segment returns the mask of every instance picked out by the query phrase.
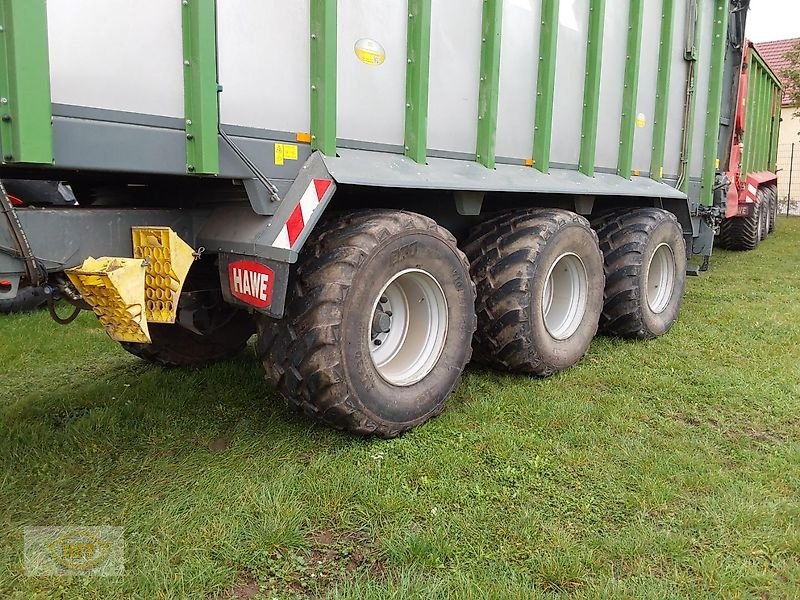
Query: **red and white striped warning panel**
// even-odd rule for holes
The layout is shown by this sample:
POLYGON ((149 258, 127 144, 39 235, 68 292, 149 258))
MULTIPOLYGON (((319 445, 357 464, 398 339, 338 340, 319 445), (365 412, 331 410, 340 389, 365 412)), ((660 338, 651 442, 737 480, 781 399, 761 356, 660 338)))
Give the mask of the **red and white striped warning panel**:
POLYGON ((750 203, 754 203, 757 201, 757 197, 758 191, 757 187, 752 184, 748 182, 746 192, 746 202, 750 203))
POLYGON ((307 225, 311 220, 314 213, 320 209, 320 203, 331 186, 333 181, 321 179, 315 179, 308 187, 272 245, 275 248, 290 250, 294 247, 307 225))

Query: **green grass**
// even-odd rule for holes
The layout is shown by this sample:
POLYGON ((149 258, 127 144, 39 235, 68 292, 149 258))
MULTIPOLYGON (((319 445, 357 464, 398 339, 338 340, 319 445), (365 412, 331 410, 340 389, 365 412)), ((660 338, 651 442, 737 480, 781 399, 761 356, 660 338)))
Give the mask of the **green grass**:
POLYGON ((287 411, 266 384, 251 351, 207 370, 161 371, 125 354, 103 334, 90 314, 65 329, 50 322, 46 314, 0 318, 0 598, 208 597, 443 598, 632 597, 791 598, 800 596, 800 221, 783 220, 778 234, 751 254, 716 253, 710 273, 690 281, 682 317, 670 335, 651 343, 630 343, 598 338, 580 366, 546 381, 470 369, 443 416, 400 439, 387 442, 356 439, 319 427, 287 411), (115 578, 26 578, 22 562, 23 525, 121 525, 126 536, 126 574, 115 578))

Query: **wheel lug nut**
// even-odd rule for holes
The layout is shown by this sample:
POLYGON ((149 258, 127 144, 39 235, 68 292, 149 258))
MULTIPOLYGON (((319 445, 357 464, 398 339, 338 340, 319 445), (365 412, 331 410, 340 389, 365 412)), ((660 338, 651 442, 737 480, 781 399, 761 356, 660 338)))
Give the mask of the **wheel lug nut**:
POLYGON ((386 296, 382 296, 380 299, 380 303, 384 304, 387 303, 388 303, 388 299, 386 296))
POLYGON ((375 339, 374 341, 374 345, 379 346, 383 343, 382 342, 380 339, 375 339))
POLYGON ((385 311, 385 313, 387 316, 391 318, 393 315, 394 314, 390 311, 385 311))

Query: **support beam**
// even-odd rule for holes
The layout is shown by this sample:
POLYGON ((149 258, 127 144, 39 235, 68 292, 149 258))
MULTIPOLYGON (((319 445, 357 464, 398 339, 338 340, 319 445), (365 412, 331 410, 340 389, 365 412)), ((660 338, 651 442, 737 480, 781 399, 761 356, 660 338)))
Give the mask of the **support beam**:
POLYGON ((329 156, 336 156, 337 81, 337 0, 311 0, 311 90, 311 121, 312 147, 329 156))
POLYGON ((534 166, 543 173, 549 173, 552 134, 553 108, 555 89, 557 48, 559 20, 559 0, 542 0, 539 62, 538 69, 537 97, 536 106, 533 157, 534 166))
POLYGON ((714 0, 714 15, 709 82, 709 91, 704 144, 703 167, 700 200, 701 205, 713 206, 713 192, 719 160, 718 154, 719 142, 719 135, 724 79, 725 58, 728 40, 729 0, 714 0))
POLYGON ((641 60, 641 46, 643 22, 643 8, 644 0, 631 0, 630 4, 627 46, 620 134, 620 147, 618 161, 618 175, 631 180, 638 94, 639 71, 641 60))
POLYGON ((420 164, 425 164, 427 157, 427 128, 428 122, 431 20, 431 0, 409 0, 409 11, 407 41, 406 111, 405 120, 405 155, 420 164))
POLYGON ((669 91, 671 78, 674 29, 674 0, 663 0, 662 9, 659 58, 658 66, 656 100, 654 115, 654 121, 653 144, 650 170, 651 178, 657 181, 663 181, 667 127, 669 104, 669 91))
POLYGON ((53 143, 46 0, 0 0, 0 142, 3 163, 53 164, 53 143))
POLYGON ((183 0, 182 7, 184 70, 184 92, 187 168, 188 173, 219 174, 219 90, 217 66, 216 6, 216 0, 183 0))
POLYGON ((478 115, 477 154, 477 161, 488 168, 495 168, 495 156, 499 93, 500 63, 502 16, 503 0, 483 0, 483 14, 478 115))
POLYGON ((588 176, 594 176, 598 130, 600 90, 602 63, 603 36, 606 0, 590 0, 590 7, 586 60, 581 145, 579 163, 579 171, 588 176))

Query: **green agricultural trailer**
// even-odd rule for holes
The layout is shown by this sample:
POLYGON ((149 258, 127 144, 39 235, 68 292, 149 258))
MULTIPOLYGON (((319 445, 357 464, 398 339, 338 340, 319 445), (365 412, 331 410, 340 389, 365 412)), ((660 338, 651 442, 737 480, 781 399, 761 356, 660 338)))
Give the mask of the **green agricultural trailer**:
POLYGON ((773 163, 775 114, 766 100, 777 84, 743 36, 748 0, 82 0, 0 0, 0 177, 65 181, 74 189, 78 207, 13 207, 0 186, 0 299, 14 298, 22 286, 41 286, 80 309, 93 310, 110 336, 137 357, 163 365, 194 365, 224 358, 242 349, 253 335, 268 378, 292 406, 331 426, 369 435, 393 437, 439 414, 470 359, 507 371, 544 377, 571 367, 583 357, 597 332, 640 340, 665 335, 678 318, 691 256, 710 257, 717 229, 732 247, 745 220, 762 210, 767 167, 773 163), (743 210, 751 183, 756 186, 756 212, 743 210), (737 102, 740 86, 751 95, 737 102))
POLYGON ((729 59, 730 69, 740 65, 737 94, 731 93, 729 97, 736 100, 736 107, 731 111, 735 116, 732 123, 725 123, 725 135, 721 140, 727 145, 721 147, 720 153, 728 159, 724 169, 729 184, 725 218, 720 229, 717 245, 732 250, 752 250, 771 233, 775 230, 778 212, 777 173, 777 155, 783 91, 780 81, 758 53, 754 45, 748 42, 729 59))

